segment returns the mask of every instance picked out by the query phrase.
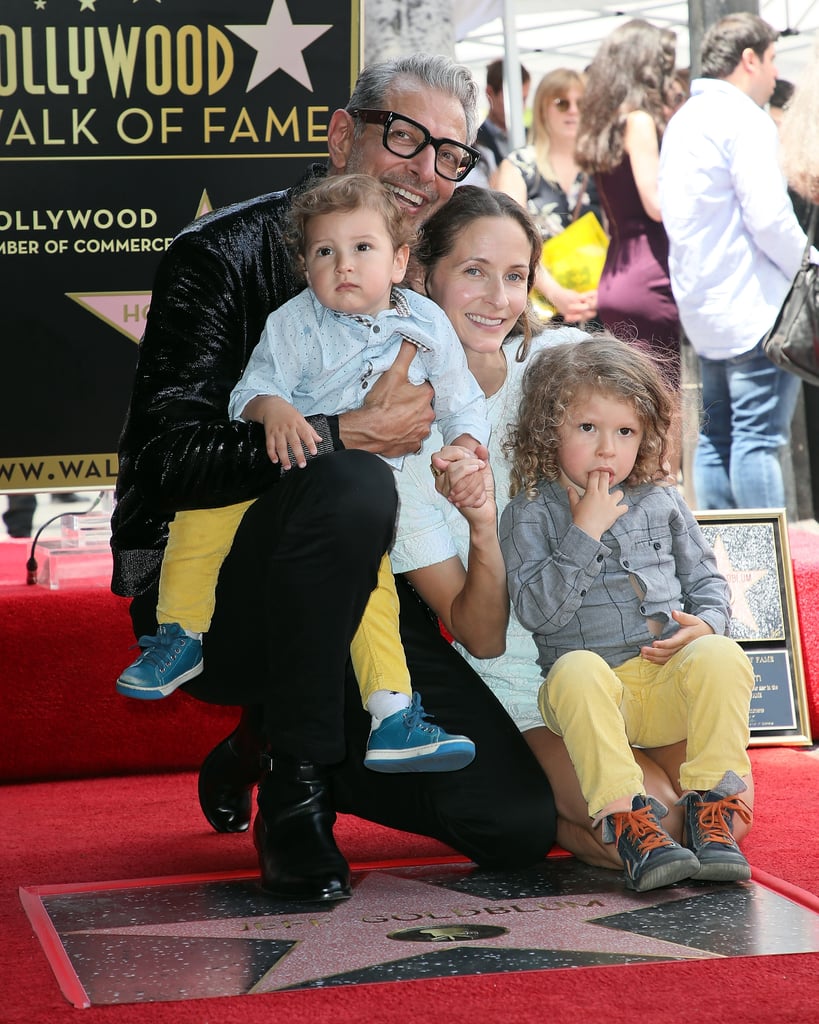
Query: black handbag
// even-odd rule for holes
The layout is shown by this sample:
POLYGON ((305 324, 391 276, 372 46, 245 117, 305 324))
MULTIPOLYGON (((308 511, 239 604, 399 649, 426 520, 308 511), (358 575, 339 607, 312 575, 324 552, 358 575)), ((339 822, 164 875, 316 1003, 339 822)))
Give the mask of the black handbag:
POLYGON ((763 339, 763 351, 775 365, 800 377, 812 384, 819 386, 819 266, 810 262, 810 250, 816 236, 818 205, 813 205, 807 230, 808 239, 801 266, 785 299, 773 326, 763 339))

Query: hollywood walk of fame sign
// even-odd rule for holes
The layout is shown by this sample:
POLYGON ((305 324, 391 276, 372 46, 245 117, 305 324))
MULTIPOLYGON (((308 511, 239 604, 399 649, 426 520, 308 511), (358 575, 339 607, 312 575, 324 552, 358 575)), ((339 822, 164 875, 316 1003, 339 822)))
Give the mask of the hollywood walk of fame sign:
POLYGON ((719 569, 731 587, 732 615, 730 634, 744 649, 753 666, 755 682, 750 711, 751 743, 759 745, 778 743, 792 745, 811 745, 811 740, 792 568, 784 510, 738 510, 696 513, 697 519, 707 540, 714 549, 719 569))
POLYGON ((3 181, 0 210, 3 315, 0 387, 0 491, 113 487, 117 469, 116 453, 158 261, 175 234, 201 213, 293 184, 310 162, 327 157, 326 132, 331 112, 346 103, 360 66, 362 0, 209 0, 166 0, 161 5, 118 0, 4 0, 0 31, 0 161, 3 181))

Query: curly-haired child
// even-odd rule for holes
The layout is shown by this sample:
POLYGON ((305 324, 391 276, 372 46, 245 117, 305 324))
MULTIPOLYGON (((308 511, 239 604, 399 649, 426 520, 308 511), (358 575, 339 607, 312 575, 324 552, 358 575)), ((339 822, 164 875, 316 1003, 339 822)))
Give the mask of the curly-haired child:
POLYGON ((533 362, 526 374, 518 420, 506 444, 512 460, 512 500, 503 512, 500 531, 510 593, 519 620, 533 632, 543 677, 538 703, 546 725, 565 740, 592 820, 602 825, 604 842, 614 842, 625 867, 625 886, 642 892, 686 879, 733 881, 750 878, 750 869, 732 834, 735 814, 750 822, 750 809, 738 796, 747 790, 751 772, 747 751, 753 672, 743 649, 727 636, 730 620, 730 590, 691 511, 666 475, 668 433, 675 411, 673 395, 655 361, 641 350, 603 334, 578 343, 547 348, 533 362), (647 793, 631 747, 659 748, 685 739, 687 752, 678 780, 684 815, 683 844, 678 844, 660 824, 668 809, 647 793))

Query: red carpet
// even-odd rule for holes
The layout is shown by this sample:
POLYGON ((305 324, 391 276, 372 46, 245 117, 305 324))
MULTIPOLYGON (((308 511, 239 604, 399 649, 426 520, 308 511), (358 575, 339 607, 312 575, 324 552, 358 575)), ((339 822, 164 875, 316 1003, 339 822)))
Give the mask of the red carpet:
MULTIPOLYGON (((216 836, 199 816, 193 774, 140 775, 136 772, 192 768, 233 719, 230 711, 206 707, 180 694, 147 706, 115 696, 112 681, 130 657, 131 638, 126 605, 101 588, 76 588, 53 592, 14 583, 0 587, 0 659, 5 707, 0 719, 0 779, 13 783, 0 788, 0 820, 3 824, 0 900, 0 1022, 54 1024, 82 1019, 110 1024, 270 1024, 274 1022, 330 1024, 412 1024, 428 1020, 450 1024, 508 1021, 514 1024, 581 1024, 598 1018, 608 1024, 634 1024, 634 1020, 686 1024, 811 1022, 819 1018, 819 954, 498 975, 173 1003, 74 1009, 64 1000, 19 902, 18 887, 253 869, 256 864, 249 836, 216 836)), ((819 761, 813 752, 783 748, 752 750, 757 789, 756 822, 744 848, 753 866, 819 896, 819 761)), ((814 536, 791 535, 805 663, 814 729, 819 722, 819 544, 814 536)), ((365 861, 442 853, 439 845, 346 818, 338 826, 341 843, 351 860, 365 861)), ((22 545, 0 545, 0 578, 5 549, 22 545)))
POLYGON ((0 717, 0 781, 65 778, 188 769, 198 765, 207 751, 230 730, 238 715, 234 709, 206 705, 179 692, 160 702, 140 702, 119 696, 114 687, 117 675, 135 657, 127 599, 118 598, 103 586, 74 586, 56 590, 24 584, 29 545, 0 542, 0 658, 4 692, 25 695, 0 717))
MULTIPOLYGON (((28 544, 0 542, 0 659, 6 691, 26 696, 13 703, 10 714, 0 715, 0 781, 22 781, 193 769, 212 745, 230 729, 237 716, 234 710, 205 705, 178 691, 166 700, 154 702, 133 701, 115 694, 114 682, 119 672, 133 659, 133 640, 126 600, 114 596, 104 587, 75 586, 53 591, 39 585, 27 587, 24 582, 28 544)), ((814 735, 819 736, 819 649, 813 639, 819 635, 819 534, 790 531, 809 713, 814 735)))
POLYGON ((789 543, 794 572, 797 612, 802 640, 802 652, 809 712, 813 737, 819 740, 819 645, 816 640, 819 636, 819 534, 800 530, 789 530, 789 543))
MULTIPOLYGON (((83 1011, 92 1022, 194 1024, 269 1024, 274 1021, 344 1024, 369 1020, 378 1024, 410 1024, 433 1017, 449 1024, 495 1022, 574 1024, 596 1019, 625 1024, 636 1020, 722 1024, 726 1018, 745 1024, 815 1021, 819 955, 794 955, 730 960, 512 974, 160 1004, 95 1008, 83 1011)), ((249 836, 219 836, 206 830, 196 807, 194 776, 187 774, 21 785, 0 790, 0 814, 6 824, 0 902, 3 955, 0 971, 0 1021, 58 1024, 76 1019, 76 1011, 63 998, 18 900, 17 887, 232 870, 253 870, 254 858, 249 836)), ((756 825, 744 846, 753 866, 819 895, 819 851, 815 835, 819 812, 819 761, 809 752, 779 748, 752 751, 758 791, 756 825)), ((351 860, 371 860, 442 853, 440 845, 345 818, 339 824, 340 843, 351 860)))

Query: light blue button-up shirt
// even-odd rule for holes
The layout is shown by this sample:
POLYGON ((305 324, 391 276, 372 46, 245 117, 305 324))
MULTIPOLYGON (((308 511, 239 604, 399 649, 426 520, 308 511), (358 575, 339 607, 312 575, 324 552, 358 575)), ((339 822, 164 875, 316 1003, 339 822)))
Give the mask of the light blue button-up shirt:
MULTIPOLYGON (((229 416, 237 420, 249 401, 258 396, 274 395, 289 401, 302 415, 333 415, 360 408, 374 383, 393 364, 403 339, 413 342, 419 351, 410 366, 409 381, 417 385, 429 380, 435 391, 434 407, 436 421, 446 444, 465 432, 486 445, 490 432, 483 393, 469 370, 462 345, 444 311, 429 299, 409 290, 393 288, 393 307, 372 316, 353 316, 325 308, 309 288, 269 314, 263 333, 230 399, 229 416)), ((400 469, 403 459, 385 459, 400 469)))
POLYGON ((670 121, 662 139, 659 178, 662 219, 670 242, 669 265, 672 289, 684 329, 698 355, 711 359, 728 359, 753 349, 772 325, 800 265, 807 240, 795 217, 777 157, 778 139, 775 122, 753 99, 728 81, 699 78, 692 83, 691 96, 670 121))

